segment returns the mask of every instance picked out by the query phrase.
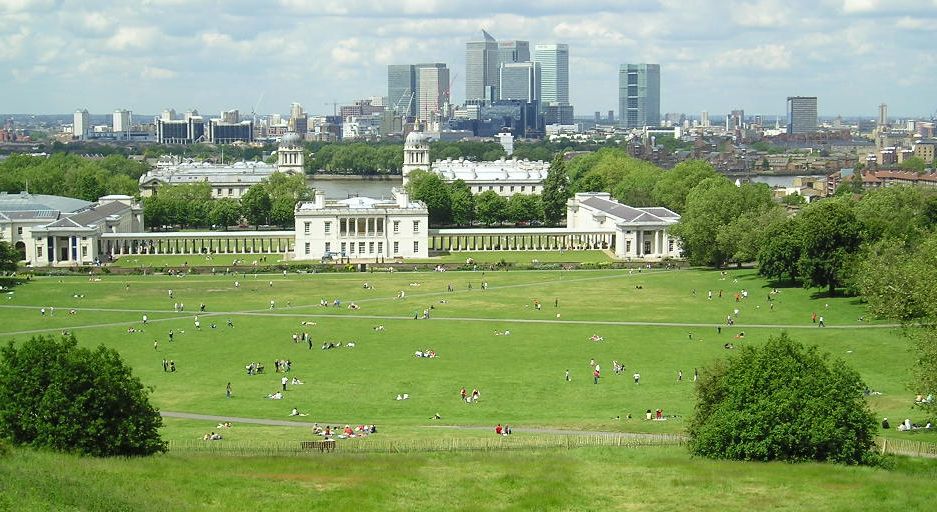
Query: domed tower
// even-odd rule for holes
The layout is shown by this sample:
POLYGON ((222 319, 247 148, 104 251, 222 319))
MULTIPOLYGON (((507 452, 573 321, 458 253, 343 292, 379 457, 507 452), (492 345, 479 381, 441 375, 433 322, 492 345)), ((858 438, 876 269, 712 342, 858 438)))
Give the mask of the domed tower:
POLYGON ((278 156, 277 167, 279 172, 290 174, 304 174, 304 149, 302 143, 302 137, 298 134, 294 132, 288 132, 282 136, 277 150, 278 156))
POLYGON ((415 169, 431 170, 429 142, 429 136, 423 132, 413 131, 407 135, 404 148, 404 162, 402 167, 402 171, 404 184, 408 182, 408 175, 415 169))

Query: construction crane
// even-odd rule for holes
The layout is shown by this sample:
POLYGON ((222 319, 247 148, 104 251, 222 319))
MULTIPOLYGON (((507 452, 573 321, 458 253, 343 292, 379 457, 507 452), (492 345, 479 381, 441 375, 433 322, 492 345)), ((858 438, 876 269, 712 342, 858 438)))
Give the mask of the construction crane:
POLYGON ((395 104, 393 108, 396 113, 404 113, 409 114, 413 102, 414 96, 414 92, 407 87, 395 104), (406 106, 405 111, 401 109, 403 103, 406 98, 406 106))
POLYGON ((333 108, 333 116, 337 115, 337 107, 338 105, 346 103, 350 103, 351 102, 345 101, 341 102, 333 100, 332 102, 325 102, 323 106, 327 106, 331 105, 333 108))

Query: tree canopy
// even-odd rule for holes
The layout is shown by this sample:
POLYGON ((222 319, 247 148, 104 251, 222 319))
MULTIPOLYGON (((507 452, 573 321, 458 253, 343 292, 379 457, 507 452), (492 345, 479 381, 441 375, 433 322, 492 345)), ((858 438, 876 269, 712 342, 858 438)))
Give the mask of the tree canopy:
POLYGON ((107 194, 137 195, 138 191, 137 179, 149 168, 145 164, 130 160, 120 155, 111 155, 101 159, 93 159, 65 153, 57 153, 47 157, 15 154, 0 162, 0 191, 17 192, 28 190, 32 193, 64 196, 93 201, 107 194))
POLYGON ((745 345, 735 356, 702 370, 696 388, 697 402, 687 430, 690 437, 690 449, 695 454, 712 458, 763 461, 827 461, 846 464, 864 464, 876 461, 872 450, 876 425, 864 396, 865 386, 858 373, 840 360, 831 358, 816 347, 806 347, 783 334, 770 338, 764 346, 745 345))
POLYGON ((79 347, 74 335, 57 340, 50 336, 37 336, 19 345, 11 341, 0 350, 0 435, 15 444, 100 456, 126 456, 149 455, 167 449, 158 432, 162 422, 159 412, 149 404, 148 392, 115 350, 102 345, 93 350, 79 347))

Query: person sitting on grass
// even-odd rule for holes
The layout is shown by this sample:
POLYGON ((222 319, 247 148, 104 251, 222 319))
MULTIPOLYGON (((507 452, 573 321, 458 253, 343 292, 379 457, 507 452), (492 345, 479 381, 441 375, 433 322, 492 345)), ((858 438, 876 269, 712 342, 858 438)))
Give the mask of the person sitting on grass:
POLYGON ((267 398, 275 400, 279 400, 283 398, 282 392, 281 391, 277 391, 268 395, 267 394, 267 398))
POLYGON ((305 413, 300 413, 296 407, 294 407, 289 415, 290 417, 299 416, 307 416, 307 414, 305 413))

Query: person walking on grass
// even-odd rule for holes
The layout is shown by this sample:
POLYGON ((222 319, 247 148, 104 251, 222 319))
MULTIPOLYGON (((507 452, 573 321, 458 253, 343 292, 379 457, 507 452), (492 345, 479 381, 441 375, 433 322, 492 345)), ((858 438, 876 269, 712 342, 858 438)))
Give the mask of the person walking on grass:
POLYGON ((228 382, 226 388, 226 398, 230 399, 232 395, 232 389, 231 384, 232 383, 228 382))
POLYGON ((566 369, 565 374, 565 378, 566 382, 570 382, 571 380, 570 373, 568 369, 566 369))
POLYGON ((281 378, 281 380, 282 390, 285 391, 287 390, 287 384, 289 379, 285 376, 281 378))

